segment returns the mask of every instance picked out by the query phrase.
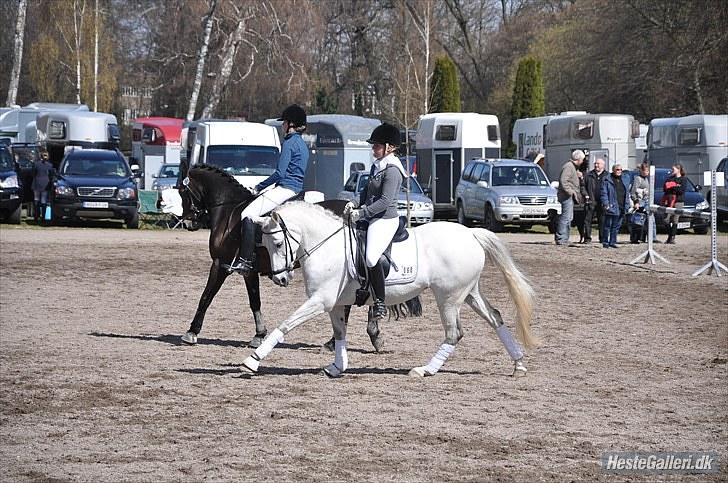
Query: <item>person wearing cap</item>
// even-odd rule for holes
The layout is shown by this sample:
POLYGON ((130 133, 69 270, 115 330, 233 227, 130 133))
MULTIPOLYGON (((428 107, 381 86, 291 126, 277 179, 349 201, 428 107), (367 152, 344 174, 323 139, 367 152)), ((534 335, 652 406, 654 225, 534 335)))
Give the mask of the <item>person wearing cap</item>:
POLYGON ((282 128, 285 134, 278 163, 275 172, 257 185, 251 191, 258 196, 241 212, 241 241, 237 258, 229 267, 230 271, 245 274, 253 269, 253 261, 255 249, 255 227, 254 220, 267 214, 281 204, 299 194, 302 190, 309 157, 309 151, 301 136, 306 128, 306 111, 301 107, 294 104, 285 108, 278 121, 283 121, 282 128))
POLYGON ((347 203, 344 210, 344 219, 351 223, 366 222, 366 241, 365 258, 371 288, 374 293, 374 300, 372 318, 378 320, 386 316, 384 267, 381 259, 384 252, 391 242, 399 226, 399 216, 397 210, 397 202, 402 183, 407 174, 399 159, 395 154, 400 144, 400 130, 391 124, 384 123, 374 129, 368 141, 372 146, 373 155, 375 159, 366 188, 360 193, 360 200, 347 203))
POLYGON ((561 204, 562 210, 558 220, 557 228, 555 232, 555 243, 558 245, 569 245, 570 228, 573 218, 574 204, 580 204, 582 202, 579 177, 577 171, 578 167, 583 163, 585 156, 583 151, 578 149, 573 151, 569 160, 562 167, 559 178, 558 199, 561 204))

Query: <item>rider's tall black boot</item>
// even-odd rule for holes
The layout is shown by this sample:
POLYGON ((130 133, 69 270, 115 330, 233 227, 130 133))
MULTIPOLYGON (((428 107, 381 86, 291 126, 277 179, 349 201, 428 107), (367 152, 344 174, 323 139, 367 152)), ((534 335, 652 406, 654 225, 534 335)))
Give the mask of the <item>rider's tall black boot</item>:
POLYGON ((244 275, 253 270, 254 263, 255 241, 255 223, 249 218, 247 217, 241 221, 241 238, 238 256, 229 268, 230 272, 237 272, 244 275))
POLYGON ((383 319, 387 314, 387 309, 384 301, 385 295, 385 280, 384 271, 381 260, 373 267, 368 268, 368 272, 370 284, 374 293, 374 304, 372 308, 372 315, 375 320, 383 319))

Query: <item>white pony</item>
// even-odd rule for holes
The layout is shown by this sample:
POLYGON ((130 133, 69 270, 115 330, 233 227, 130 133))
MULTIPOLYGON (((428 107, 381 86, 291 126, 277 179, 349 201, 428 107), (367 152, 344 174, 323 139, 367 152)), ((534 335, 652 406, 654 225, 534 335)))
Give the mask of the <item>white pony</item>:
MULTIPOLYGON (((525 376, 526 368, 523 362, 523 352, 504 324, 500 313, 481 297, 478 287, 486 256, 495 263, 504 276, 511 297, 515 303, 517 315, 517 336, 526 347, 531 348, 539 343, 531 333, 529 323, 533 310, 533 291, 523 275, 514 264, 503 243, 490 230, 472 229, 451 222, 434 222, 411 229, 409 234, 416 237, 418 266, 415 279, 411 283, 386 286, 386 301, 388 305, 405 302, 430 287, 438 305, 445 331, 445 340, 427 365, 413 368, 409 375, 418 377, 435 375, 451 354, 462 335, 459 316, 461 305, 465 302, 492 326, 514 362, 514 376, 525 376)), ((355 304, 355 292, 360 284, 348 274, 346 254, 347 239, 342 219, 318 206, 303 202, 289 202, 278 207, 270 216, 257 220, 263 229, 263 243, 270 255, 273 282, 281 286, 287 286, 292 277, 294 264, 300 262, 308 300, 264 339, 261 345, 243 362, 243 366, 253 373, 257 372, 261 361, 286 334, 302 323, 325 312, 329 312, 335 336, 335 354, 333 363, 323 369, 330 377, 339 377, 348 368, 344 306, 355 304)))

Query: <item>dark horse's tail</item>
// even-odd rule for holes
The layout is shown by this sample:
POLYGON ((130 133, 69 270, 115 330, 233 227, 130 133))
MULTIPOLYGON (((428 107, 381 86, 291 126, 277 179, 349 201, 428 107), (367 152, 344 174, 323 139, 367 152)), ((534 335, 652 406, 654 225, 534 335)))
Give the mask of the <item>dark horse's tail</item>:
POLYGON ((422 306, 418 295, 412 299, 408 300, 404 303, 389 306, 390 313, 394 315, 395 320, 399 320, 400 317, 405 318, 415 316, 413 317, 418 317, 422 315, 422 306))

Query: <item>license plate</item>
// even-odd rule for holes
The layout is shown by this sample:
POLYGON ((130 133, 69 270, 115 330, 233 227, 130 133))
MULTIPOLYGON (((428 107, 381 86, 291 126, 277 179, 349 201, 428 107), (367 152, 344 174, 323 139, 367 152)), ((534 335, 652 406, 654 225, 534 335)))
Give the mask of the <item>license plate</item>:
POLYGON ((108 208, 108 202, 83 202, 82 204, 83 208, 108 208))
POLYGON ((680 229, 689 229, 691 225, 691 223, 689 222, 680 222, 677 224, 677 228, 680 229))
POLYGON ((543 209, 537 208, 523 208, 522 214, 545 214, 543 209))
POLYGON ((9 199, 18 199, 19 197, 19 195, 13 194, 11 194, 9 199))

